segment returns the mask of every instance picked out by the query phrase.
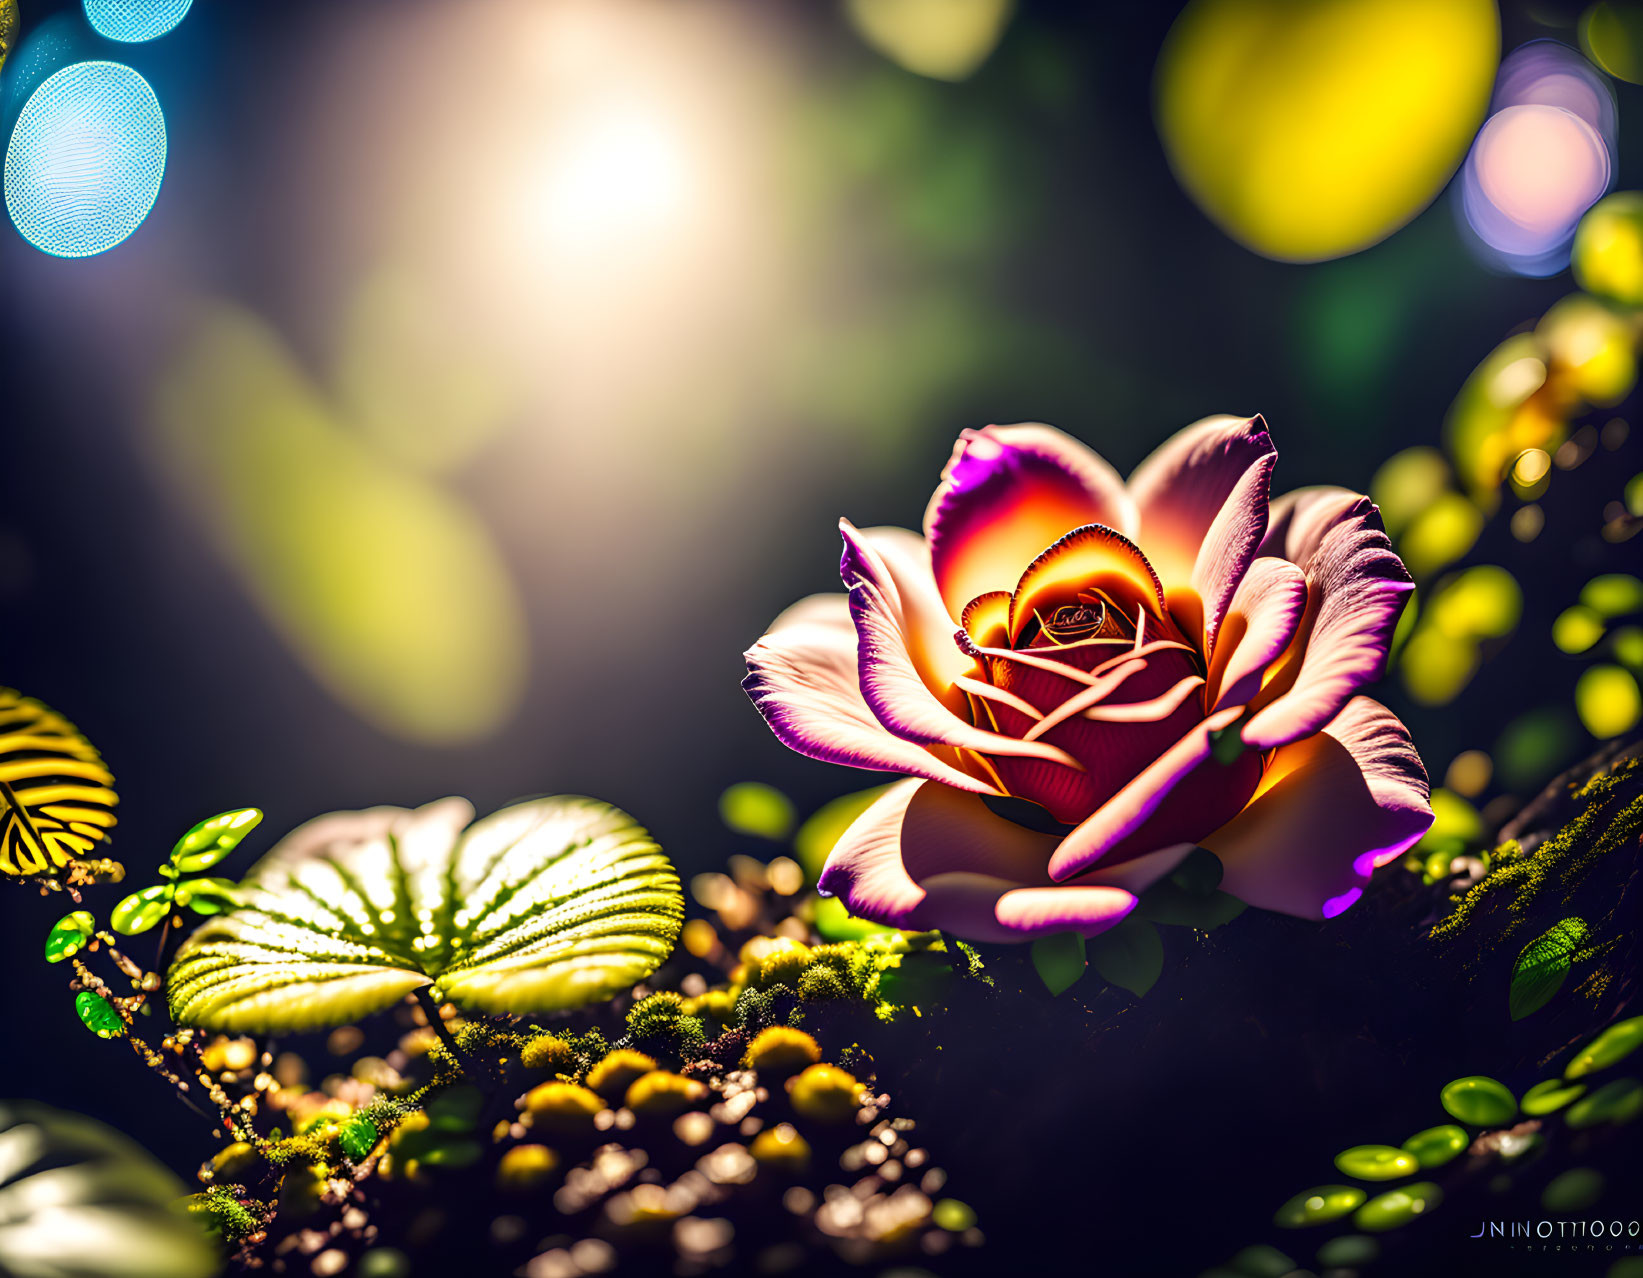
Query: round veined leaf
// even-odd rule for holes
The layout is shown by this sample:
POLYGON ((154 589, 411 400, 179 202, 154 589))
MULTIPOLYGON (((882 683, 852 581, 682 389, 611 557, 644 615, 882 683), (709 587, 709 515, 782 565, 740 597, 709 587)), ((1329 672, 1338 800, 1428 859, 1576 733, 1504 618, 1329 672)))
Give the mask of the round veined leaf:
POLYGON ((44 947, 45 958, 48 962, 55 963, 73 957, 90 941, 95 931, 95 917, 88 911, 78 910, 65 915, 52 927, 44 947))
POLYGON ((231 853, 262 819, 262 812, 254 807, 221 813, 194 825, 175 845, 170 855, 170 864, 181 873, 196 873, 212 867, 231 853))
POLYGON ((246 904, 206 922, 179 951, 167 980, 172 1015, 179 1023, 235 1032, 283 1032, 337 1024, 389 1006, 416 988, 434 985, 436 996, 477 1011, 526 1013, 571 1008, 610 997, 649 975, 672 951, 684 909, 675 870, 646 832, 621 811, 593 799, 561 796, 519 803, 469 825, 474 809, 462 799, 447 799, 413 811, 386 807, 319 817, 288 835, 254 867, 241 886, 246 904))
POLYGON ((166 883, 144 888, 127 896, 115 906, 110 915, 110 921, 114 930, 124 935, 136 935, 148 931, 160 923, 171 910, 173 895, 176 890, 174 884, 166 883))
POLYGON ((0 1271, 18 1278, 59 1278, 63 1275, 119 1274, 123 1278, 208 1278, 219 1270, 220 1258, 203 1230, 174 1207, 186 1188, 148 1153, 122 1135, 86 1117, 27 1102, 0 1102, 0 1226, 0 1271))

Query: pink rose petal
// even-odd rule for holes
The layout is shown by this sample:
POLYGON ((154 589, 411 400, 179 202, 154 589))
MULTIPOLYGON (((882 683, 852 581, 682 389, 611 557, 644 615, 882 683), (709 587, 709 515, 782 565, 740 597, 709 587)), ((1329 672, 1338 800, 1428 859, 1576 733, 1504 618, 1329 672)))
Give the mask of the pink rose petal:
POLYGON ((1247 420, 1229 416, 1210 417, 1179 432, 1139 465, 1127 484, 1136 502, 1140 521, 1139 544, 1157 570, 1179 625, 1202 636, 1206 653, 1212 645, 1219 622, 1266 531, 1270 475, 1277 456, 1263 419, 1258 415, 1247 420))
POLYGON ((1348 908, 1375 868, 1397 857, 1420 839, 1432 822, 1429 780, 1404 726, 1388 709, 1368 697, 1352 699, 1322 731, 1274 751, 1255 797, 1241 814, 1200 842, 1224 862, 1222 889, 1254 906, 1319 919, 1348 908))
POLYGON ((935 577, 950 615, 957 621, 967 603, 988 591, 1013 591, 1022 571, 1036 556, 1069 530, 1096 522, 1128 534, 1134 527, 1134 505, 1117 475, 1105 461, 1082 444, 1054 428, 1034 423, 963 431, 926 512, 923 526, 931 547, 935 577))
POLYGON ((1093 936, 1121 920, 1136 904, 1132 894, 1114 886, 1054 886, 1044 870, 1055 839, 996 816, 980 800, 937 784, 909 781, 895 784, 845 832, 829 857, 819 881, 821 891, 840 897, 851 914, 912 931, 939 927, 965 939, 987 942, 1029 940, 1039 935, 1074 930, 1093 936))
POLYGON ((1376 506, 1367 499, 1336 489, 1315 489, 1289 495, 1274 504, 1274 532, 1268 539, 1268 549, 1281 552, 1305 573, 1308 585, 1308 611, 1279 673, 1267 683, 1242 734, 1244 742, 1263 750, 1308 736, 1328 723, 1355 692, 1382 676, 1397 622, 1414 583, 1385 535, 1376 506))

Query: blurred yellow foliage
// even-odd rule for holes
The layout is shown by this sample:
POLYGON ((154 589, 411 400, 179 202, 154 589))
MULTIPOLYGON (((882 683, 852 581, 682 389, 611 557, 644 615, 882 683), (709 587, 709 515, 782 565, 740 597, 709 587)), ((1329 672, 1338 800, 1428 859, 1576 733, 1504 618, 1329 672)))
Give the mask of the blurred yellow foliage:
POLYGON ((458 497, 377 453, 309 381, 273 330, 251 313, 224 302, 206 306, 178 355, 157 383, 155 404, 158 450, 180 497, 198 508, 217 544, 277 630, 320 682, 370 723, 391 734, 426 743, 453 743, 485 736, 507 719, 521 696, 527 665, 526 625, 515 585, 486 528, 458 497))
POLYGON ((1226 232, 1261 254, 1283 260, 1316 262, 1364 249, 1398 229, 1433 199, 1460 163, 1486 111, 1499 59, 1499 16, 1490 0, 1194 0, 1172 27, 1159 57, 1156 82, 1156 119, 1172 166, 1187 191, 1226 232))
POLYGON ((907 70, 936 79, 955 81, 967 78, 987 59, 1001 38, 1014 7, 1014 0, 846 0, 845 10, 852 25, 866 43, 907 70))

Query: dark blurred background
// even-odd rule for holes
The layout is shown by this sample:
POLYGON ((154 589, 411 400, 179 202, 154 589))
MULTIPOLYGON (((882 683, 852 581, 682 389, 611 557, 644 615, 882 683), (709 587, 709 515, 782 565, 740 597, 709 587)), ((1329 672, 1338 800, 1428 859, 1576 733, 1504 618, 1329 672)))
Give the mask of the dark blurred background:
MULTIPOLYGON (((53 258, 0 234, 5 501, 0 504, 0 680, 62 709, 101 747, 123 796, 113 850, 140 883, 192 821, 235 805, 263 807, 268 823, 224 870, 242 872, 281 830, 328 809, 468 795, 482 812, 525 793, 587 792, 633 811, 687 873, 718 866, 730 848, 715 804, 730 782, 763 779, 792 795, 801 812, 872 779, 801 759, 776 743, 740 691, 741 653, 789 601, 837 585, 837 518, 915 526, 959 429, 1041 419, 1073 432, 1126 471, 1176 428, 1211 412, 1265 413, 1279 446, 1278 489, 1325 481, 1366 489, 1380 463, 1407 446, 1435 444, 1460 383, 1497 343, 1570 290, 1569 278, 1508 275, 1470 250, 1447 193, 1383 242, 1338 260, 1299 265, 1258 256, 1210 222, 1171 174, 1153 117, 1153 67, 1178 6, 1019 4, 974 72, 956 81, 915 73, 871 45, 841 7, 789 0, 673 4, 331 0, 200 4, 171 36, 120 52, 152 82, 170 126, 166 184, 148 221, 120 248, 82 261, 53 258)), ((116 1074, 39 962, 40 941, 59 905, 14 892, 0 900, 11 1015, 0 1094, 31 1096, 108 1118, 181 1164, 198 1148, 191 1116, 139 1070, 116 1074)), ((1501 48, 1546 35, 1572 43, 1580 6, 1506 4, 1501 48)), ((1475 741, 1390 688, 1435 771, 1475 741)), ((1637 171, 1636 133, 1620 128, 1616 175, 1637 171)), ((24 35, 55 9, 24 0, 24 35)), ((1561 543, 1540 544, 1544 572, 1556 576, 1561 543)), ((1616 81, 1621 120, 1641 90, 1616 81)))

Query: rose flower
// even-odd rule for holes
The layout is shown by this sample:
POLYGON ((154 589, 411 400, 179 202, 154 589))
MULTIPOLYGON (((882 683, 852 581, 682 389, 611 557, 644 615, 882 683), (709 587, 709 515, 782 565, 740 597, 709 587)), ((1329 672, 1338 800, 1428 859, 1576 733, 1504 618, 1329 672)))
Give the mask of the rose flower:
POLYGON ((842 520, 844 594, 814 595, 787 609, 747 654, 746 690, 778 738, 807 757, 903 775, 837 841, 818 883, 857 916, 905 929, 942 928, 974 941, 1024 940, 1068 929, 1092 936, 1122 920, 1140 892, 1202 846, 1223 863, 1222 889, 1255 906, 1313 918, 1334 916, 1355 902, 1372 871, 1415 843, 1432 822, 1427 776, 1403 723, 1359 689, 1380 676, 1411 581, 1368 498, 1339 488, 1307 488, 1268 502, 1275 451, 1262 418, 1213 417, 1181 431, 1141 464, 1126 485, 1102 458, 1058 430, 1034 423, 963 432, 924 517, 924 536, 899 528, 858 529, 842 520))

